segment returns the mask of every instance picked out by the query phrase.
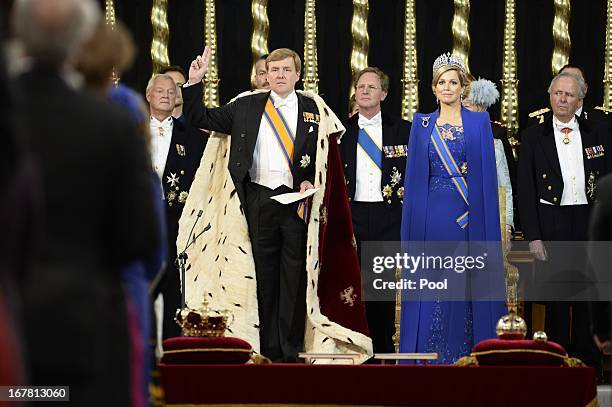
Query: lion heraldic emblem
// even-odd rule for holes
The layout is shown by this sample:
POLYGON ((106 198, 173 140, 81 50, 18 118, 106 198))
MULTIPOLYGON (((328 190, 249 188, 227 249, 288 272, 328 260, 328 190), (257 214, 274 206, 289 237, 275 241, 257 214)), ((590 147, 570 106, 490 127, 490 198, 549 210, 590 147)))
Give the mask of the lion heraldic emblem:
POLYGON ((340 297, 343 301, 343 303, 349 305, 350 307, 354 306, 357 296, 354 292, 354 290, 353 286, 349 286, 349 287, 344 290, 344 291, 340 293, 340 297))

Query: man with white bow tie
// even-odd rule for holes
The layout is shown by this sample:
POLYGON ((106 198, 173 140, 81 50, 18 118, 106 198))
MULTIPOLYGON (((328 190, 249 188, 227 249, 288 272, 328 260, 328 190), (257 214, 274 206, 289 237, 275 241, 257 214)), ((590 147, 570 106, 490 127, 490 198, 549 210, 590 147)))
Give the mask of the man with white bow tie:
POLYGON ((300 80, 301 62, 296 52, 285 48, 275 50, 266 57, 267 78, 270 90, 263 90, 241 95, 229 103, 218 108, 206 108, 201 104, 202 83, 210 58, 210 48, 206 47, 203 54, 195 59, 190 66, 188 83, 183 87, 187 120, 197 126, 231 136, 228 169, 235 188, 232 198, 238 197, 241 210, 247 220, 257 285, 259 323, 260 353, 275 362, 294 362, 303 348, 306 311, 306 247, 308 210, 303 201, 283 205, 270 198, 276 195, 312 189, 315 182, 315 172, 320 115, 328 112, 320 112, 312 98, 295 91, 295 84, 300 80))
MULTIPOLYGON (((389 87, 389 77, 377 67, 368 67, 357 73, 355 80, 355 95, 359 113, 352 116, 345 125, 347 130, 342 140, 340 149, 343 160, 348 193, 351 204, 354 232, 362 265, 370 264, 361 257, 361 243, 375 241, 399 241, 401 222, 404 178, 403 174, 406 166, 407 145, 410 132, 410 123, 397 117, 381 112, 381 103, 386 98, 389 87)), ((394 353, 392 337, 395 332, 394 325, 394 302, 369 301, 366 306, 367 317, 375 353, 394 353)), ((372 271, 362 268, 362 275, 372 271)))
POLYGON ((161 280, 158 288, 163 298, 163 319, 162 338, 178 336, 181 330, 174 321, 175 311, 181 306, 180 279, 175 264, 175 259, 177 254, 176 245, 178 230, 178 223, 196 171, 199 165, 206 141, 206 134, 190 127, 176 119, 172 117, 177 95, 177 86, 173 78, 167 74, 157 74, 150 79, 146 89, 146 99, 149 103, 150 113, 150 130, 151 138, 150 149, 153 168, 161 179, 166 205, 166 216, 167 222, 169 255, 166 272, 161 280))
POLYGON ((588 302, 567 302, 573 294, 572 287, 579 289, 578 282, 584 281, 586 263, 584 243, 587 239, 587 233, 590 212, 597 195, 596 184, 598 179, 610 171, 610 155, 606 125, 579 117, 576 113, 586 95, 586 85, 582 77, 564 71, 553 78, 549 87, 550 103, 553 114, 541 123, 527 128, 522 134, 518 170, 518 205, 523 233, 538 262, 538 280, 547 284, 554 284, 555 290, 539 291, 538 295, 546 302, 545 329, 550 339, 563 345, 570 355, 576 356, 588 364, 597 367, 600 363, 590 330, 588 302), (559 292, 560 283, 564 284, 570 291, 559 292), (551 242, 576 242, 570 246, 551 242))

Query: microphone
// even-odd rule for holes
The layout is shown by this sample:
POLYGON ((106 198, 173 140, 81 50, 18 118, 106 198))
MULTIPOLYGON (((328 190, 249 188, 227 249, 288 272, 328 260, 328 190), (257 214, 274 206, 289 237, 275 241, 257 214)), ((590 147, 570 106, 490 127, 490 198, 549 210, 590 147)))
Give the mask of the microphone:
POLYGON ((177 255, 176 263, 179 269, 181 276, 181 309, 184 309, 186 307, 185 286, 186 288, 185 279, 185 275, 186 271, 185 267, 188 257, 186 252, 189 247, 193 244, 200 235, 211 228, 210 224, 207 225, 202 232, 200 232, 197 236, 193 236, 193 232, 203 213, 203 209, 200 209, 193 224, 188 237, 185 247, 183 251, 177 255))

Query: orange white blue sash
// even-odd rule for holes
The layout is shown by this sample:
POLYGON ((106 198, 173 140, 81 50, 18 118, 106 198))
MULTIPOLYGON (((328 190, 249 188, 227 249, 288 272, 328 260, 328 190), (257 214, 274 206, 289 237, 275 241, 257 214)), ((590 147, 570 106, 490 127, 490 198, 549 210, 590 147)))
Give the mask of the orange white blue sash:
POLYGON ((281 112, 280 110, 274 107, 272 96, 270 96, 266 103, 264 115, 270 127, 273 132, 290 171, 293 175, 293 156, 295 136, 281 112))
MULTIPOLYGON (((440 159, 456 188, 456 189, 463 199, 465 203, 469 206, 468 197, 468 188, 466 179, 462 174, 447 145, 441 135, 441 133, 437 125, 435 125, 435 129, 431 134, 431 139, 440 159)), ((466 228, 468 224, 469 211, 468 210, 455 220, 461 228, 466 228)))

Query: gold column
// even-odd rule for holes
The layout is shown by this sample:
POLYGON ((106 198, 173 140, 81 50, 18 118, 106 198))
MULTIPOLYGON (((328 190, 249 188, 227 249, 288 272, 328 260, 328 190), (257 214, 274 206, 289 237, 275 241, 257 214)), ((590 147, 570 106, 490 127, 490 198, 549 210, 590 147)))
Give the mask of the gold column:
POLYGON ((416 25, 415 0, 406 0, 405 5, 405 19, 404 42, 404 66, 403 77, 401 81, 403 86, 402 93, 402 118, 406 120, 412 121, 413 114, 417 112, 419 103, 418 94, 418 78, 417 61, 416 38, 416 25))
POLYGON ((251 74, 252 87, 255 87, 253 80, 255 76, 255 64, 261 56, 269 53, 267 41, 268 41, 269 26, 269 22, 267 14, 267 0, 253 0, 252 5, 253 26, 253 30, 251 44, 252 56, 253 64, 251 74))
POLYGON ((116 20, 115 8, 114 4, 114 0, 105 0, 105 21, 107 25, 111 25, 113 27, 115 26, 116 20))
POLYGON ((468 73, 470 71, 469 66, 470 41, 469 28, 470 6, 470 0, 454 0, 454 16, 452 22, 453 44, 453 54, 462 58, 468 73))
POLYGON ((153 74, 157 73, 161 67, 169 65, 168 51, 167 47, 168 43, 169 29, 167 19, 167 8, 168 4, 167 0, 153 0, 153 3, 151 17, 153 36, 151 46, 151 53, 153 69, 153 74))
MULTIPOLYGON (((105 23, 111 26, 112 29, 114 29, 116 22, 116 15, 115 11, 114 0, 105 0, 105 23)), ((113 67, 111 76, 113 83, 117 86, 120 80, 120 79, 116 72, 115 67, 113 67)))
POLYGON ((207 72, 204 79, 204 89, 203 102, 208 107, 215 107, 219 106, 219 98, 218 87, 219 83, 217 59, 217 45, 216 22, 216 17, 215 0, 205 0, 205 44, 209 46, 211 50, 211 56, 207 72))
POLYGON ((352 36, 351 69, 353 76, 349 97, 353 95, 355 86, 354 79, 354 75, 361 70, 368 66, 367 60, 368 56, 369 42, 369 37, 367 29, 367 20, 369 9, 368 0, 353 0, 353 15, 351 25, 352 36))
POLYGON ((607 0, 607 15, 606 38, 605 58, 604 77, 604 91, 603 106, 607 109, 612 109, 612 0, 607 0))
POLYGON ((553 32, 553 42, 554 46, 551 66, 553 75, 556 75, 563 66, 568 63, 571 44, 571 41, 569 31, 570 7, 571 3, 570 0, 554 0, 555 9, 555 13, 552 32, 553 32))
POLYGON ((501 120, 508 130, 508 137, 516 160, 517 154, 518 142, 515 136, 518 131, 518 90, 517 67, 516 40, 516 0, 505 0, 504 50, 502 68, 502 75, 501 120))
POLYGON ((316 0, 305 0, 304 35, 304 57, 303 76, 302 78, 304 90, 311 91, 318 94, 318 69, 316 25, 316 0))

